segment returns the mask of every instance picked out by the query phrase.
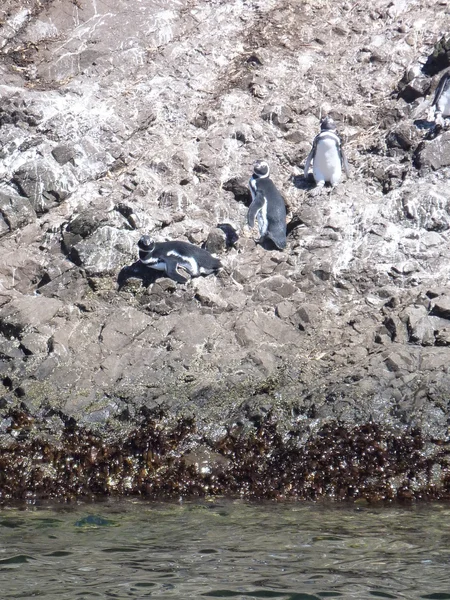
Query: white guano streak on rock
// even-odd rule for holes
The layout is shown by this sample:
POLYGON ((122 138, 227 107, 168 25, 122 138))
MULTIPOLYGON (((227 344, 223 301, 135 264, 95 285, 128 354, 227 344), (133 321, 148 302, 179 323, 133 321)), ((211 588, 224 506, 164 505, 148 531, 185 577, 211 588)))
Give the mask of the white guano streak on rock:
MULTIPOLYGON (((103 14, 95 14, 86 21, 76 27, 73 31, 73 35, 70 37, 62 44, 54 50, 54 54, 56 54, 62 49, 73 41, 81 41, 85 45, 83 38, 90 39, 95 32, 97 28, 104 24, 105 20, 109 17, 116 17, 115 13, 108 12, 103 14), (92 21, 94 21, 92 26, 87 25, 92 21)), ((65 55, 63 55, 55 62, 59 62, 65 55)))
POLYGON ((2 34, 0 38, 0 48, 3 48, 7 43, 19 30, 26 22, 30 17, 30 11, 24 8, 7 20, 2 29, 2 34))

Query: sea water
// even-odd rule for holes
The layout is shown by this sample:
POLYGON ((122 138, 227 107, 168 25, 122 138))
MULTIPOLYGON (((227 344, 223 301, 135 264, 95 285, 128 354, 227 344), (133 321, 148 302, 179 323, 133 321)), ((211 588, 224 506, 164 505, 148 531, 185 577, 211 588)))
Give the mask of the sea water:
POLYGON ((450 600, 450 506, 441 504, 404 507, 308 504, 304 503, 266 504, 219 500, 196 502, 161 503, 127 500, 86 504, 12 507, 0 509, 0 599, 33 598, 64 600, 100 598, 206 599, 210 598, 310 600, 328 598, 356 599, 393 598, 450 600))

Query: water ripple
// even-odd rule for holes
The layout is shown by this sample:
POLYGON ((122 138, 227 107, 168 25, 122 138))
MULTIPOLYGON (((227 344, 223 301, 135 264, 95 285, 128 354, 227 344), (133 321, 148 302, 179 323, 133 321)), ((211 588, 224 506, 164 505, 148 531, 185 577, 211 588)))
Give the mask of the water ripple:
POLYGON ((218 501, 209 503, 161 504, 131 501, 60 508, 9 509, 0 512, 0 589, 7 591, 8 600, 41 596, 49 600, 65 600, 98 598, 183 599, 191 597, 248 599, 317 600, 328 598, 363 600, 376 598, 450 600, 450 582, 448 567, 450 558, 449 535, 443 524, 450 518, 450 507, 445 505, 415 508, 360 509, 301 504, 273 505, 218 501))

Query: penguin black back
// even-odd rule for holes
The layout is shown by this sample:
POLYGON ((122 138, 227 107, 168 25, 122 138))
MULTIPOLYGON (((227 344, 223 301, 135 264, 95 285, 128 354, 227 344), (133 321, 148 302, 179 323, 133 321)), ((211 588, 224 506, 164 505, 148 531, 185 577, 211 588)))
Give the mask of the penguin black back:
POLYGON ((258 220, 258 223, 261 241, 265 238, 269 238, 280 249, 284 249, 286 245, 286 206, 283 198, 273 182, 270 178, 270 168, 266 161, 260 160, 255 163, 253 173, 249 183, 250 188, 253 199, 248 212, 248 223, 250 227, 254 226, 255 216, 258 220))

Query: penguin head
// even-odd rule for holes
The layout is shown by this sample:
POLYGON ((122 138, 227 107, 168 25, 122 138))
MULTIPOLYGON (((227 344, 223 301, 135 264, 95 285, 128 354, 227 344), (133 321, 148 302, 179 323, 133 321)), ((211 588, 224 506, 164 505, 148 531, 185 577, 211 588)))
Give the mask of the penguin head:
POLYGON ((139 249, 145 252, 152 252, 155 246, 155 242, 154 241, 151 237, 147 235, 143 235, 139 240, 137 244, 139 249))
POLYGON ((254 163, 253 174, 256 178, 267 177, 269 176, 270 170, 269 166, 267 162, 263 160, 259 160, 254 163))
POLYGON ((337 129, 334 120, 330 117, 327 116, 322 119, 320 127, 321 127, 321 131, 333 131, 337 129))

